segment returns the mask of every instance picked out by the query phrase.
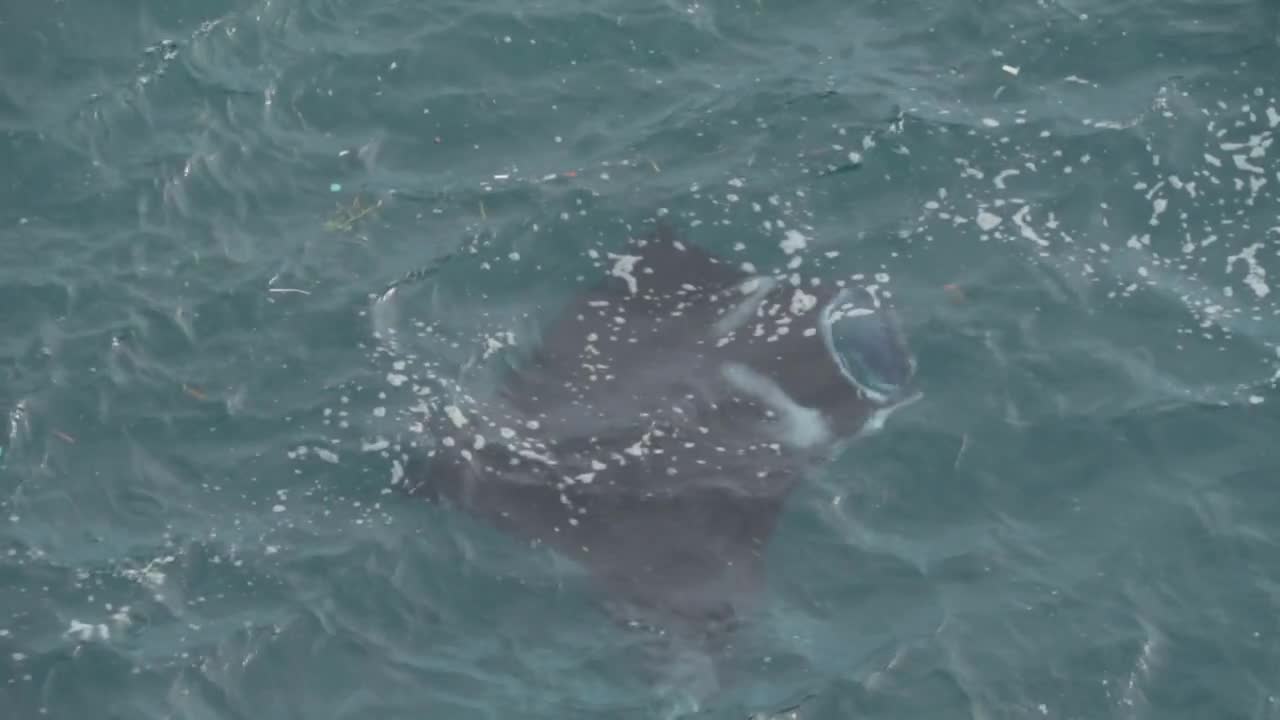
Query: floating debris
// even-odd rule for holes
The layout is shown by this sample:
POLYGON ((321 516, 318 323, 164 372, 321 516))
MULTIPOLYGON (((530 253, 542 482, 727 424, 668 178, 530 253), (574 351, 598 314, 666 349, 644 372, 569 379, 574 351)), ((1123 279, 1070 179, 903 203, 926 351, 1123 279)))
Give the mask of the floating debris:
POLYGON ((378 209, 382 206, 382 199, 372 205, 366 206, 362 205, 360 197, 356 195, 350 207, 339 205, 335 216, 325 223, 325 228, 332 231, 352 231, 356 222, 378 209))

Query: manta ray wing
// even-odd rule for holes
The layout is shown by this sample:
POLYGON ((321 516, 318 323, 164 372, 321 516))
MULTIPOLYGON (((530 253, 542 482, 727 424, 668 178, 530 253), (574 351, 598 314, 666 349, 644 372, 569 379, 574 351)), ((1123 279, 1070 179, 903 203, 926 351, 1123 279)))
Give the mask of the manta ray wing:
POLYGON ((558 423, 561 434, 590 434, 615 422, 632 423, 634 418, 689 393, 705 367, 706 349, 714 339, 707 333, 718 313, 722 313, 748 275, 694 246, 679 242, 669 224, 662 222, 652 236, 629 241, 621 250, 606 257, 607 274, 566 306, 543 334, 534 356, 507 380, 504 390, 508 402, 527 413, 558 423))

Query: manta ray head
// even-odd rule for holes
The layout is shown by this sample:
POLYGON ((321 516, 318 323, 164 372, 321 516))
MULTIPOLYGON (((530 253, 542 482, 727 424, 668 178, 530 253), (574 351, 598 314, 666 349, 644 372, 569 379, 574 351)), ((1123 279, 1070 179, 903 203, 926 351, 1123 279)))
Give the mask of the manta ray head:
POLYGON ((841 290, 823 307, 819 321, 819 327, 828 355, 843 377, 859 389, 866 398, 876 405, 886 407, 900 404, 915 394, 913 384, 916 362, 907 345, 898 317, 891 307, 882 304, 872 293, 861 287, 849 287, 841 290))
POLYGON ((909 347, 898 316, 891 307, 866 288, 851 285, 841 289, 829 297, 819 310, 817 324, 824 352, 818 368, 812 368, 816 375, 826 377, 826 391, 813 404, 829 419, 834 435, 847 438, 880 429, 893 411, 922 397, 915 384, 916 360, 909 347))
POLYGON ((775 420, 770 425, 781 432, 779 439, 793 447, 815 449, 842 445, 844 441, 879 428, 893 411, 921 397, 914 384, 916 362, 894 310, 865 287, 850 286, 810 295, 778 283, 761 285, 719 323, 719 331, 759 327, 755 320, 786 302, 792 293, 805 302, 792 302, 793 313, 798 308, 804 319, 795 332, 744 345, 738 358, 724 366, 725 377, 735 388, 766 406, 775 420))

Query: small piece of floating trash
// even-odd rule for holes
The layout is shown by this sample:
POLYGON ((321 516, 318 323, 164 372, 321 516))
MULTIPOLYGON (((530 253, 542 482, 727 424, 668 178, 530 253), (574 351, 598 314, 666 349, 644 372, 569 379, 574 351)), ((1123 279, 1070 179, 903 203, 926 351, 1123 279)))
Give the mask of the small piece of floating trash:
POLYGON ((307 295, 311 295, 311 292, 303 289, 291 288, 269 288, 267 292, 278 293, 295 293, 307 295))

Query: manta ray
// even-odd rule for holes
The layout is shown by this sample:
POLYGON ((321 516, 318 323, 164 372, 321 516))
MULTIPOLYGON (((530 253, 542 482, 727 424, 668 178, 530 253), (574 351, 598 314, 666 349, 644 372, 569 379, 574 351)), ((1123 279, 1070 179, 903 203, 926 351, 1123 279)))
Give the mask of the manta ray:
POLYGON ((881 424, 890 411, 919 397, 913 382, 916 364, 894 313, 875 286, 821 282, 807 286, 784 277, 753 274, 678 239, 670 223, 660 221, 654 231, 607 255, 603 278, 572 299, 548 327, 536 349, 512 368, 490 399, 451 403, 433 415, 434 447, 408 466, 403 484, 409 493, 460 509, 523 540, 547 545, 581 565, 614 607, 628 619, 720 645, 753 607, 763 583, 765 550, 793 488, 852 439, 881 424))

